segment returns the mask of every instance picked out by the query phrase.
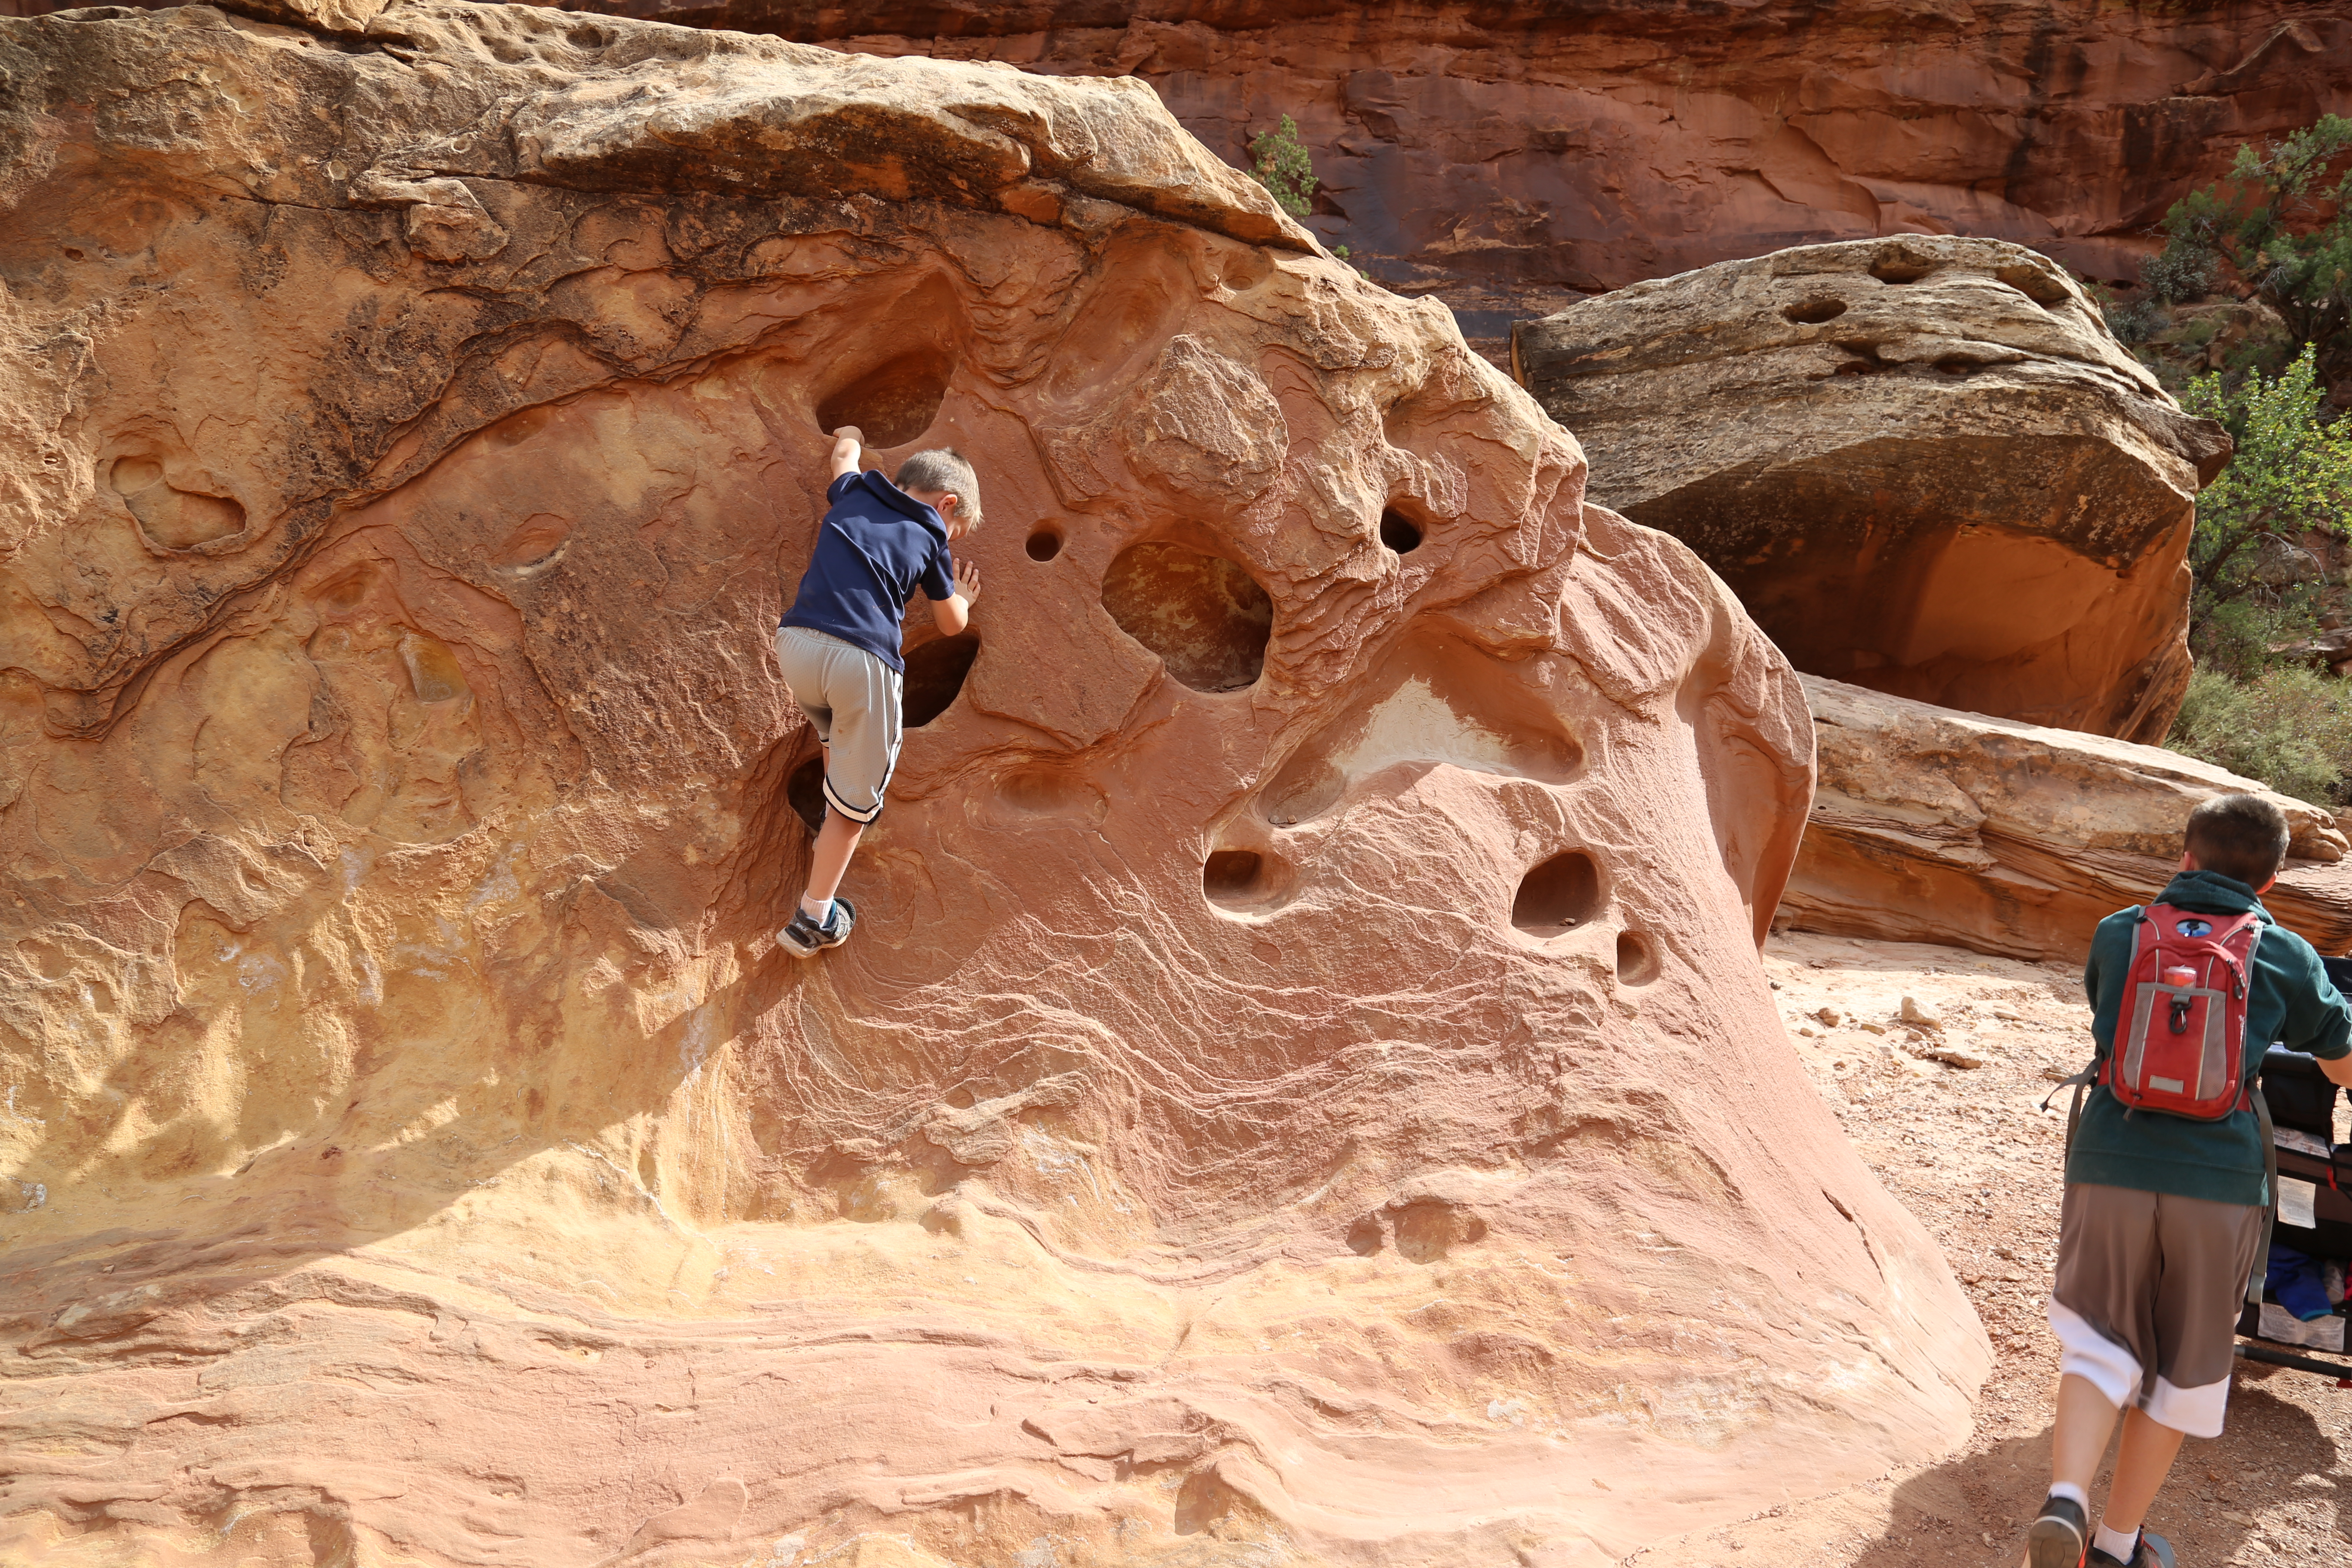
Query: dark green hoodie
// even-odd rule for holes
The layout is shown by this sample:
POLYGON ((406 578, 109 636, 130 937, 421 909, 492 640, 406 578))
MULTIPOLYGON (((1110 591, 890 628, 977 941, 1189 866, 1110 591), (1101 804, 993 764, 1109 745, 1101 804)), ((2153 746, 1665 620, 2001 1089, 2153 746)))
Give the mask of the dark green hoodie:
MULTIPOLYGON (((2249 1205, 2263 1204, 2264 1155, 2254 1112, 2243 1109, 2214 1122, 2125 1108, 2103 1085, 2089 1090, 2066 1170, 2066 1182, 2095 1184, 2249 1205)), ((2279 926, 2244 883, 2199 869, 2176 875, 2158 901, 2203 914, 2256 913, 2263 926, 2256 949, 2247 1014, 2249 1070, 2259 1070, 2261 1056, 2272 1042, 2328 1059, 2352 1053, 2352 1011, 2328 979, 2313 947, 2303 938, 2279 926)), ((2092 1029, 2101 1054, 2111 1052, 2134 953, 2140 907, 2104 918, 2096 930, 2084 974, 2085 990, 2095 1010, 2092 1029)))

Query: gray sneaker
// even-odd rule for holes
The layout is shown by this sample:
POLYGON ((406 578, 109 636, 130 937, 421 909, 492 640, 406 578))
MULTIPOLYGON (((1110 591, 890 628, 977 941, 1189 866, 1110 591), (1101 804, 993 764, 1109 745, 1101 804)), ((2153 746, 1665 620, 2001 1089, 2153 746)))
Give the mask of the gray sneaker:
POLYGON ((827 948, 837 946, 847 939, 855 924, 855 909, 845 898, 835 897, 826 921, 821 925, 801 910, 796 910, 790 922, 776 934, 779 947, 797 957, 808 958, 827 948))
POLYGON ((2137 1537, 2133 1553, 2127 1560, 2120 1560, 2095 1546, 2088 1553, 2087 1562, 2091 1568, 2175 1568, 2175 1557, 2168 1541, 2161 1536, 2144 1531, 2137 1537))
POLYGON ((2047 1499, 2029 1532, 2029 1568, 2084 1568, 2090 1532, 2084 1510, 2068 1498, 2052 1496, 2047 1499))

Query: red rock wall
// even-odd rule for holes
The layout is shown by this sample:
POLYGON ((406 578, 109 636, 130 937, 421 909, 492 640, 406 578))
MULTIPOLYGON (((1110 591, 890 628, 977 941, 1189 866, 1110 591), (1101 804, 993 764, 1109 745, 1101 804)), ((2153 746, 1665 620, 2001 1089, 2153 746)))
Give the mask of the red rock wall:
POLYGON ((821 5, 793 0, 567 0, 564 7, 768 33, 861 52, 1004 60, 1034 71, 1143 76, 1195 136, 1238 164, 1250 137, 1293 115, 1326 183, 1310 225, 1384 281, 1444 296, 1475 340, 1585 293, 1801 243, 1906 232, 1964 232, 2024 242, 2099 279, 2131 279, 2148 228, 2185 189, 2220 174, 2242 142, 2284 133, 2327 111, 2352 111, 2352 18, 2340 0, 2093 6, 2059 0, 1964 0, 1874 6, 1612 3, 1353 5, 1174 0, 1129 6, 1086 0, 1011 5, 936 0, 821 5))

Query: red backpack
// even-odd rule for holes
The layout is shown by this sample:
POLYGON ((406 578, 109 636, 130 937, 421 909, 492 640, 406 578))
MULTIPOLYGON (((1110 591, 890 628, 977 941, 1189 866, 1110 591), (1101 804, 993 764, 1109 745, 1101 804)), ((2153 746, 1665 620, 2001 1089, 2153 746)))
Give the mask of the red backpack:
POLYGON ((2066 1151, 2071 1153, 2086 1086, 2104 1083, 2124 1106, 2214 1121, 2249 1106, 2256 1112, 2264 1160, 2266 1202, 2261 1247, 2246 1286, 2248 1301, 2261 1303, 2278 1189, 2272 1121, 2265 1100, 2249 1079, 2246 1047, 2248 995, 2263 923, 2255 914, 2209 915, 2157 903, 2141 910, 2113 1047, 2063 1083, 2075 1089, 2066 1130, 2066 1151))
POLYGON ((2252 1102, 2246 1058, 2247 1009, 2253 958, 2263 926, 2256 914, 2207 915, 2158 903, 2143 910, 2136 932, 2136 948, 2112 1048, 2100 1062, 2097 1079, 2126 1107, 2216 1121, 2252 1102))

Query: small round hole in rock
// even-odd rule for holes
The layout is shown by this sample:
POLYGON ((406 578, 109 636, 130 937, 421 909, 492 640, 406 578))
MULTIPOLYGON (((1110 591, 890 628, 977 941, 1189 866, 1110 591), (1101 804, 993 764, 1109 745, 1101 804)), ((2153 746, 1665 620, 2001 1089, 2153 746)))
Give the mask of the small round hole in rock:
POLYGON ((1808 300, 1783 308, 1781 313, 1786 320, 1798 324, 1818 324, 1832 320, 1844 313, 1848 307, 1843 300, 1826 298, 1808 300))
POLYGON ((1063 539, 1059 532, 1048 528, 1034 531, 1026 541, 1025 552, 1031 560, 1042 563, 1055 559, 1063 547, 1063 539))
POLYGON ((885 361, 823 398, 814 413, 818 428, 829 433, 847 425, 859 428, 868 447, 887 448, 913 443, 927 430, 938 415, 954 366, 946 353, 935 349, 919 349, 885 361))
POLYGON ((821 828, 825 808, 823 793, 824 762, 821 754, 803 763, 789 775, 786 786, 786 803, 814 833, 821 828))
POLYGON ((2018 290, 2044 309, 2052 309, 2067 301, 2071 297, 2071 291, 2063 281, 2037 267, 2027 264, 2016 264, 1998 268, 1995 273, 2000 281, 2018 290))
POLYGON ((1261 674, 1273 616, 1272 600, 1243 566, 1164 542, 1129 546, 1114 560, 1102 588, 1102 604, 1123 631, 1160 658, 1172 677, 1189 688, 1206 692, 1229 691, 1252 685, 1261 674))
POLYGON ((1938 268, 1938 262, 1899 246, 1880 252, 1869 267, 1870 274, 1884 283, 1904 285, 1914 283, 1938 268))
POLYGON ((908 729, 928 725, 945 712, 957 698, 981 650, 979 638, 970 631, 924 643, 906 653, 902 696, 902 724, 908 729))
POLYGON ((1400 555, 1415 550, 1423 541, 1423 532, 1420 526, 1391 508, 1383 511, 1380 522, 1380 538, 1384 546, 1400 555))
POLYGON ((1633 985, 1646 984, 1658 977, 1659 966, 1655 951, 1647 938, 1633 931, 1621 931, 1617 937, 1615 963, 1618 975, 1622 983, 1633 985))
POLYGON ((1552 857, 1530 869, 1523 879, 1514 902, 1511 917, 1514 927, 1538 936, 1555 936, 1591 921, 1602 904, 1599 871, 1591 857, 1581 850, 1570 850, 1552 857))
POLYGON ((1203 890, 1211 901, 1225 907, 1254 901, 1265 879, 1266 867, 1265 858, 1257 850, 1228 849, 1213 852, 1203 864, 1203 890))

